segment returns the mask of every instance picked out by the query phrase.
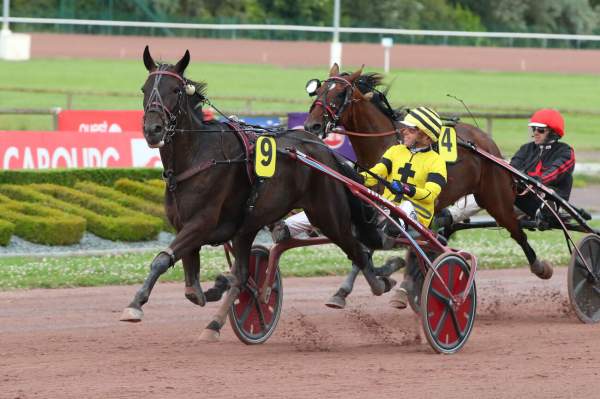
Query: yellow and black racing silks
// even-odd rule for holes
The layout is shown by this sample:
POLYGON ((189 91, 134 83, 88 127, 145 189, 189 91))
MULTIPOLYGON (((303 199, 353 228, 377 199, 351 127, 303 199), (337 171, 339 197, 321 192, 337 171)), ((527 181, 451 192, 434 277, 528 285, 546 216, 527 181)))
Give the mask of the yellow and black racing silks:
MULTIPOLYGON (((386 188, 383 194, 385 198, 400 204, 402 200, 409 200, 414 206, 420 223, 428 228, 434 215, 434 203, 446 183, 447 176, 446 165, 440 155, 429 147, 412 151, 402 144, 391 146, 384 154, 381 159, 370 171, 391 183, 396 180, 413 185, 416 189, 415 195, 409 198, 405 194, 402 199, 386 188)), ((365 186, 374 186, 378 181, 366 172, 360 173, 365 179, 365 186)))

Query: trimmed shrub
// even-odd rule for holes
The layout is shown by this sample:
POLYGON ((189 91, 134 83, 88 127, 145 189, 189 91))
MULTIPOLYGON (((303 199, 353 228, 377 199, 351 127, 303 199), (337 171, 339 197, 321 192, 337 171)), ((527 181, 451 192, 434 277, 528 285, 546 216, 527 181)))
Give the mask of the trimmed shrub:
POLYGON ((62 169, 40 170, 3 170, 0 174, 0 184, 17 184, 22 185, 36 183, 50 183, 68 186, 72 186, 78 181, 92 181, 96 183, 109 186, 113 185, 115 181, 124 178, 132 180, 141 181, 152 179, 156 180, 160 179, 162 170, 155 168, 84 168, 80 169, 62 169))
POLYGON ((118 190, 125 193, 139 197, 143 198, 156 203, 163 204, 165 199, 164 182, 163 184, 163 188, 159 188, 150 184, 143 182, 134 181, 129 179, 120 179, 115 182, 114 187, 118 190))
POLYGON ((0 219, 0 245, 5 246, 10 242, 10 238, 12 237, 15 227, 15 225, 9 221, 0 219))
POLYGON ((84 193, 65 187, 50 185, 21 186, 17 185, 0 185, 0 192, 15 199, 26 201, 35 202, 45 206, 83 217, 87 222, 87 229, 91 232, 100 237, 115 241, 141 241, 155 238, 162 224, 160 219, 129 210, 111 201, 95 199, 90 205, 95 211, 88 209, 77 202, 86 203, 88 199, 81 198, 84 193), (65 200, 56 198, 52 195, 40 192, 43 188, 49 193, 61 193, 65 200), (66 195, 66 189, 79 195, 66 195), (121 213, 115 211, 115 209, 126 209, 121 213), (95 213, 99 211, 104 214, 95 213))
POLYGON ((127 194, 110 187, 103 186, 89 181, 77 182, 74 187, 75 189, 89 194, 98 197, 112 201, 130 209, 157 217, 163 219, 163 228, 169 231, 174 231, 166 217, 164 206, 144 199, 143 198, 127 194))
POLYGON ((160 189, 164 192, 166 185, 164 181, 165 180, 159 179, 149 179, 151 180, 147 180, 146 183, 154 187, 156 187, 160 189))
POLYGON ((80 241, 86 228, 86 222, 84 218, 74 215, 70 215, 55 209, 41 207, 32 203, 14 201, 5 196, 0 195, 0 214, 2 218, 8 220, 14 224, 14 234, 26 240, 36 243, 48 245, 66 245, 76 243, 80 241))

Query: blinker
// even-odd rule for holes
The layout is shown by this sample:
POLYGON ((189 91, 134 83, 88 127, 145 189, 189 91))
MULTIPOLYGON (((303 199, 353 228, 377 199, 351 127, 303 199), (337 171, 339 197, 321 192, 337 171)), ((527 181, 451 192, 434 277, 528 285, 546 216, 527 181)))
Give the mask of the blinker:
POLYGON ((321 85, 321 83, 319 79, 312 79, 307 82, 305 89, 309 96, 313 96, 316 95, 316 92, 321 85))
POLYGON ((191 95, 195 94, 196 90, 195 86, 191 84, 186 84, 185 87, 185 91, 188 96, 193 96, 191 95))

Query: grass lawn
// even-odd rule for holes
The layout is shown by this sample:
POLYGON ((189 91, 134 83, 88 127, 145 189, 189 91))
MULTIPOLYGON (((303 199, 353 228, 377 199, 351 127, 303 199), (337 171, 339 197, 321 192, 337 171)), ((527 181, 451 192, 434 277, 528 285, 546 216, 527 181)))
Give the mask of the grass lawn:
MULTIPOLYGON (((32 258, 24 257, 0 258, 0 290, 8 290, 22 288, 47 288, 133 284, 140 284, 147 275, 149 266, 156 252, 105 256, 84 256, 32 258)), ((450 242, 450 247, 463 248, 477 255, 480 268, 502 268, 525 267, 527 262, 519 246, 511 240, 505 230, 489 230, 464 231, 457 233, 450 242)), ((317 247, 297 248, 284 253, 279 264, 284 276, 303 276, 343 275, 349 271, 349 262, 344 254, 335 245, 325 245, 317 247)), ((561 231, 547 231, 543 232, 527 232, 531 244, 541 258, 548 260, 557 265, 564 266, 568 264, 570 256, 561 231)), ((202 277, 203 281, 212 280, 219 273, 227 268, 222 248, 205 247, 202 251, 202 277)), ((180 262, 163 276, 160 281, 184 281, 183 272, 180 262)), ((402 257, 404 250, 384 252, 380 251, 375 254, 374 261, 375 265, 381 265, 387 257, 395 255, 402 257)), ((583 235, 578 233, 573 236, 576 241, 583 235)), ((600 222, 596 221, 593 225, 599 228, 600 222)))
MULTIPOLYGON (((463 99, 472 111, 497 111, 516 110, 527 111, 541 107, 553 107, 563 110, 597 112, 600 101, 600 79, 595 75, 575 75, 524 72, 518 73, 461 71, 391 70, 386 82, 393 82, 389 97, 394 106, 421 104, 432 104, 441 111, 464 111, 461 105, 445 95, 451 94, 463 99)), ((146 71, 141 61, 85 60, 66 60, 54 59, 23 62, 0 61, 0 87, 44 88, 139 93, 136 97, 75 96, 73 103, 74 109, 141 109, 141 96, 139 90, 146 76, 146 71)), ((288 68, 266 65, 197 64, 192 61, 187 73, 187 77, 208 82, 208 96, 244 96, 300 99, 304 103, 290 104, 274 101, 258 101, 253 104, 253 110, 286 112, 308 110, 310 102, 304 92, 305 82, 310 78, 327 78, 327 68, 288 68)), ((600 117, 566 112, 567 140, 578 150, 593 151, 600 150, 600 140, 596 140, 600 117)), ((511 154, 527 139, 526 120, 495 120, 493 134, 505 154, 511 154)), ((3 92, 1 107, 27 107, 31 108, 66 107, 65 95, 35 94, 16 92, 3 92)), ((0 116, 0 129, 51 129, 51 117, 13 116, 0 116)), ((218 100, 215 104, 225 110, 243 109, 244 101, 218 100)), ((485 120, 479 120, 479 125, 485 128, 485 120)), ((367 66, 364 71, 379 71, 367 66)), ((466 123, 474 123, 466 117, 466 123)))

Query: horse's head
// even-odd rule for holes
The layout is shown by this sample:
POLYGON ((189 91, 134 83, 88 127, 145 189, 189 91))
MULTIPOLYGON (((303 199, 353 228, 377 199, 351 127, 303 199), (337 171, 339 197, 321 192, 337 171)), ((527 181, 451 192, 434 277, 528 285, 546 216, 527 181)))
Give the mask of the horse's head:
POLYGON ((187 103, 187 97, 195 93, 196 87, 183 77, 184 72, 190 61, 190 55, 188 50, 184 55, 175 65, 163 64, 158 64, 153 60, 147 45, 142 56, 145 66, 149 73, 148 77, 142 88, 144 95, 143 105, 144 107, 143 128, 145 138, 149 146, 155 148, 162 147, 167 140, 172 136, 187 103))
POLYGON ((307 83, 306 89, 309 95, 317 97, 311 106, 308 117, 304 125, 305 130, 317 135, 324 137, 334 128, 339 124, 344 117, 344 113, 353 102, 369 99, 369 92, 365 96, 358 90, 356 90, 355 81, 362 75, 362 68, 351 74, 340 74, 338 65, 334 64, 329 73, 329 78, 322 82, 317 79, 312 79, 307 83))

